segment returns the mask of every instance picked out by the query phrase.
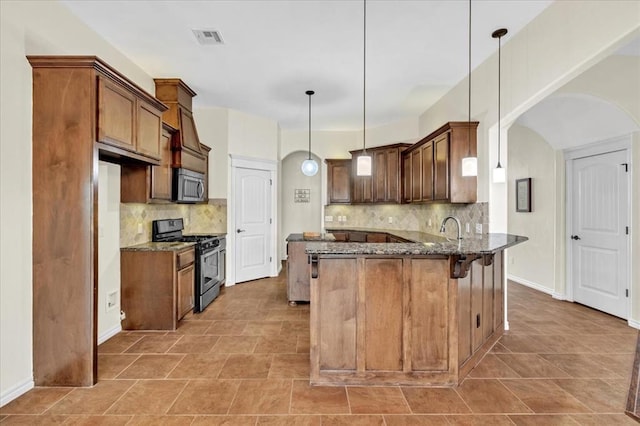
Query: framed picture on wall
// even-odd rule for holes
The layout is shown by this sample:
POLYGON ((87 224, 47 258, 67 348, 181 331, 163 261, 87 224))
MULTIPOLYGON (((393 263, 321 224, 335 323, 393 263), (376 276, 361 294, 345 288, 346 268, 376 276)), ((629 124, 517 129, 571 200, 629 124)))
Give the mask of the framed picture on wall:
POLYGON ((525 178, 521 179, 516 179, 516 212, 531 212, 531 178, 525 178))

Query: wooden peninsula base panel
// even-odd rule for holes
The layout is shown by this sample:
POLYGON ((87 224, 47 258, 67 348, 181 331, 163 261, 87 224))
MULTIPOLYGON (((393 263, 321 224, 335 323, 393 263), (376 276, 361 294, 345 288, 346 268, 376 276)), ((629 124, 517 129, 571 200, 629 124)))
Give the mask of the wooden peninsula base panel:
POLYGON ((311 362, 310 383, 317 385, 392 385, 457 386, 503 333, 503 250, 492 254, 468 259, 461 271, 459 257, 438 255, 357 255, 313 254, 311 268, 311 348, 311 362))

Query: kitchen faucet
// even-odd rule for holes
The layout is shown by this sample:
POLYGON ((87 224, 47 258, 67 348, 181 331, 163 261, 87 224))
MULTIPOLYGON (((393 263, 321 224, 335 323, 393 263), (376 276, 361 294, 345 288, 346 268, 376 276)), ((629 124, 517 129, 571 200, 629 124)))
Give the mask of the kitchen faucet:
POLYGON ((450 219, 452 219, 456 222, 457 226, 457 239, 460 240, 462 239, 461 232, 461 226, 460 222, 456 217, 452 216, 447 216, 442 222, 440 230, 441 233, 444 233, 446 230, 445 226, 446 222, 450 219))

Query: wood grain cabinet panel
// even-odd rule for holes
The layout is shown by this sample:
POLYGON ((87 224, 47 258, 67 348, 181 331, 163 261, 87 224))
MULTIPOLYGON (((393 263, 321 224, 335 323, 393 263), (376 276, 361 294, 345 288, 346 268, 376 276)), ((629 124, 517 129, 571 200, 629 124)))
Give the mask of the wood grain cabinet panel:
POLYGON ((174 129, 169 129, 165 126, 163 126, 160 148, 160 166, 151 166, 150 200, 156 200, 171 201, 172 195, 172 178, 171 155, 171 145, 174 129))
POLYGON ((135 132, 136 98, 134 94, 126 90, 119 85, 110 81, 102 77, 98 77, 98 124, 97 141, 135 151, 135 132))
POLYGON ((363 150, 349 151, 352 155, 352 174, 353 184, 352 203, 394 203, 398 204, 402 202, 402 172, 401 154, 410 144, 399 143, 397 144, 387 145, 368 149, 366 153, 372 157, 372 175, 367 177, 359 176, 356 175, 357 158, 363 154, 363 150))
POLYGON ((136 142, 137 151, 145 155, 155 158, 161 158, 161 144, 162 122, 162 113, 144 102, 138 102, 137 117, 137 133, 136 142))
POLYGON ((287 244, 287 296, 289 302, 310 301, 310 287, 309 266, 307 256, 305 252, 306 246, 306 242, 302 241, 289 241, 287 244))
POLYGON ((351 181, 352 167, 350 159, 326 159, 325 162, 327 165, 327 177, 328 181, 327 190, 328 191, 327 198, 329 204, 349 204, 351 201, 351 191, 352 183, 351 181))
POLYGON ((402 159, 405 175, 403 183, 404 200, 411 203, 426 202, 475 203, 477 198, 477 176, 463 177, 461 167, 462 158, 469 156, 476 156, 476 137, 478 122, 449 122, 444 125, 403 152, 402 159))
POLYGON ((193 310, 194 306, 194 293, 195 271, 195 266, 192 262, 192 264, 177 271, 177 309, 176 316, 177 320, 182 319, 187 314, 193 310))

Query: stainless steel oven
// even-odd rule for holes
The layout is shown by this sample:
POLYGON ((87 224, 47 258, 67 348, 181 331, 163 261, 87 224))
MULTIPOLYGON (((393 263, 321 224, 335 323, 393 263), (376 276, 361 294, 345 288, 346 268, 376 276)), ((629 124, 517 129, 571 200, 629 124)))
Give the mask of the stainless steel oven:
POLYGON ((200 312, 219 295, 221 286, 224 285, 225 279, 226 238, 222 237, 213 239, 213 241, 199 245, 199 263, 198 280, 200 283, 200 288, 196 287, 196 291, 195 312, 200 312))

